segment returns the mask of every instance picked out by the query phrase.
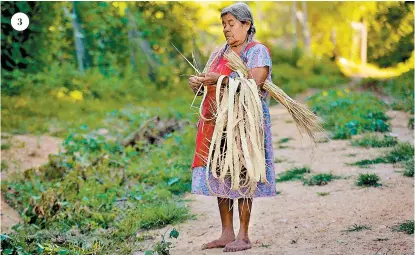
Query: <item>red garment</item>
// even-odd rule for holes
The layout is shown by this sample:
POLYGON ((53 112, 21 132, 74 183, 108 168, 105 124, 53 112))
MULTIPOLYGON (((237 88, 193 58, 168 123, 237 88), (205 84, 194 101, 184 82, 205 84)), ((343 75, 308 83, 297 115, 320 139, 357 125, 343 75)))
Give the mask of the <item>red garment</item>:
MULTIPOLYGON (((203 116, 207 119, 211 119, 213 120, 203 120, 201 117, 197 127, 198 129, 196 137, 196 146, 192 168, 200 166, 207 166, 206 162, 209 154, 210 141, 212 137, 215 125, 215 119, 213 117, 215 112, 216 98, 215 99, 216 91, 216 86, 207 86, 207 94, 205 99, 202 105, 202 112, 203 116)), ((209 72, 213 72, 229 76, 233 70, 226 66, 227 60, 222 56, 217 63, 217 65, 211 65, 209 72)), ((246 53, 250 48, 259 43, 260 42, 251 42, 246 46, 244 53, 246 53)))

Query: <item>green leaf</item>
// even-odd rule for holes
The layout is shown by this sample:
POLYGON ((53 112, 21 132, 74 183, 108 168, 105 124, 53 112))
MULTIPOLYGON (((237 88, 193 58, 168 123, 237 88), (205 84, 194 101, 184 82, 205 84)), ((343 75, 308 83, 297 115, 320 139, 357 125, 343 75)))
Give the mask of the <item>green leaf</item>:
POLYGON ((174 238, 177 239, 179 235, 179 232, 174 228, 170 233, 170 238, 174 238))
POLYGON ((38 242, 37 247, 38 245, 37 250, 38 253, 42 253, 44 251, 44 247, 40 244, 38 242))
POLYGON ((8 255, 13 254, 13 249, 6 249, 5 251, 4 249, 4 254, 8 255))
POLYGON ((175 183, 179 181, 180 179, 180 177, 176 177, 174 178, 173 178, 168 181, 168 185, 171 186, 175 183))
POLYGON ((65 255, 69 254, 69 251, 67 250, 61 249, 58 254, 61 255, 65 255))
POLYGON ((10 238, 8 235, 4 234, 0 234, 0 241, 3 241, 7 239, 11 239, 10 238))
POLYGON ((155 253, 151 250, 146 250, 144 255, 152 255, 155 253))

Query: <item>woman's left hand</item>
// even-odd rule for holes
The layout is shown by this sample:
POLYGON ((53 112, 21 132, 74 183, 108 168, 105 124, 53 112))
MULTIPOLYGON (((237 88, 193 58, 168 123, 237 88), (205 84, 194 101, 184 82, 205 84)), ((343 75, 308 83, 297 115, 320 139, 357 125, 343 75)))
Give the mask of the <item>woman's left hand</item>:
POLYGON ((210 73, 203 73, 199 74, 200 79, 203 84, 206 85, 216 85, 218 80, 221 75, 221 74, 216 73, 212 72, 208 72, 210 73))

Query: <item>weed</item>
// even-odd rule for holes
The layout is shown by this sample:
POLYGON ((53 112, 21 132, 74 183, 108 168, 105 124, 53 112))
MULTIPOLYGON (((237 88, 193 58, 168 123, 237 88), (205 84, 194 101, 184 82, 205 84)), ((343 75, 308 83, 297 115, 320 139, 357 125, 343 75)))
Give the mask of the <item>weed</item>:
POLYGON ((381 184, 377 182, 381 179, 374 173, 371 174, 359 174, 356 185, 357 184, 359 186, 364 186, 368 187, 372 186, 376 187, 381 185, 381 184))
POLYGON ((304 174, 309 173, 311 171, 309 167, 298 167, 291 169, 279 174, 278 178, 275 180, 278 182, 288 181, 295 180, 299 180, 303 179, 304 174))

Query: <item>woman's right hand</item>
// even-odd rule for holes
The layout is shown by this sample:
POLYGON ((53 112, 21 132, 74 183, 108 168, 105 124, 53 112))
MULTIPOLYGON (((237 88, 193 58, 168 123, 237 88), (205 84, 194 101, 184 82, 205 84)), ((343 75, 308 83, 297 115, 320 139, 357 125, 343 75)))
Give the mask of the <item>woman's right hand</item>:
POLYGON ((195 94, 202 85, 201 78, 202 77, 197 76, 193 76, 193 74, 189 79, 189 85, 193 92, 194 90, 195 94))

